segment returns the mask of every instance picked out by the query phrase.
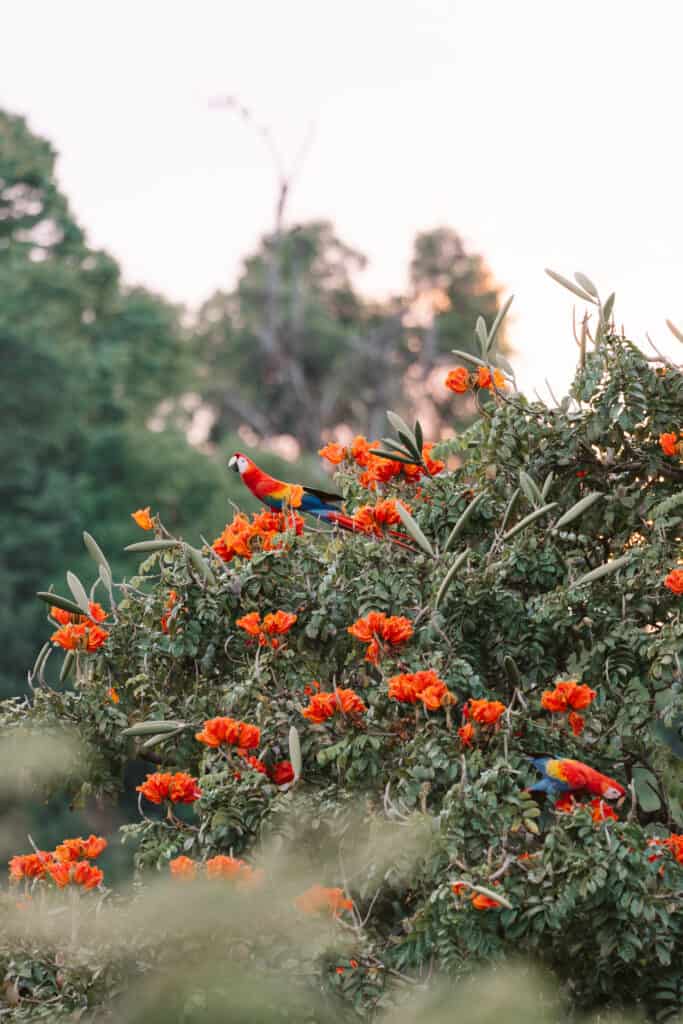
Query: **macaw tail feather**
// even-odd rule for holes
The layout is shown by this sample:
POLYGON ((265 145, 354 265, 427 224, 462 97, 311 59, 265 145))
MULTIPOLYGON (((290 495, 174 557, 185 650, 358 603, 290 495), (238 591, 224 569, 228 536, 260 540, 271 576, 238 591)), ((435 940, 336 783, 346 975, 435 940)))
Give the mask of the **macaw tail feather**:
MULTIPOLYGON (((356 522, 353 518, 340 512, 332 511, 325 515, 325 521, 337 526, 342 529, 351 532, 361 533, 365 532, 356 522)), ((413 545, 409 543, 409 536, 398 531, 390 530, 385 535, 391 542, 408 549, 414 550, 413 545)))

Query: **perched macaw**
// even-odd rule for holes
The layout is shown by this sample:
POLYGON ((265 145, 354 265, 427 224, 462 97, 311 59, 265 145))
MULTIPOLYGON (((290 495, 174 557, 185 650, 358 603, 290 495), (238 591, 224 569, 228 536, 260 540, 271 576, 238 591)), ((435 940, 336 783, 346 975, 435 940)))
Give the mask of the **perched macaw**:
MULTIPOLYGON (((304 513, 348 531, 359 532, 360 528, 351 517, 341 512, 335 505, 343 501, 343 497, 338 494, 296 484, 287 483, 276 479, 264 472, 247 455, 237 452, 229 459, 229 467, 239 474, 247 487, 255 497, 272 509, 278 511, 288 508, 300 513, 304 513)), ((391 538, 395 543, 402 544, 401 534, 391 530, 391 538)))
POLYGON ((546 756, 530 759, 535 767, 543 774, 542 778, 529 788, 529 792, 544 792, 553 798, 562 794, 585 791, 595 796, 612 800, 623 797, 626 791, 620 783, 577 760, 569 758, 553 758, 546 756))

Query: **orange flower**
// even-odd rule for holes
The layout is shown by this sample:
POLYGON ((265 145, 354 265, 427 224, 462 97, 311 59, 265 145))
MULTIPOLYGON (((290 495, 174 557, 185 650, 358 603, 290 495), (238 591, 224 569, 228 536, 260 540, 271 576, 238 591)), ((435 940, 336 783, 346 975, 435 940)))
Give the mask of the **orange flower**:
POLYGON ((576 806, 576 801, 571 793, 564 793, 555 801, 555 810, 561 813, 569 813, 573 812, 576 806))
MULTIPOLYGON (((666 839, 657 837, 648 840, 648 846, 662 846, 669 850, 674 858, 679 864, 683 865, 683 834, 672 834, 666 839)), ((655 853, 648 857, 648 861, 654 861, 658 859, 661 854, 655 853)))
POLYGON ((228 562, 237 556, 248 559, 252 557, 250 542, 256 536, 256 532, 246 516, 240 513, 234 517, 232 522, 226 526, 220 536, 212 543, 212 548, 222 560, 228 562))
POLYGON ((177 772, 170 778, 168 799, 169 798, 171 802, 176 803, 191 804, 200 798, 202 793, 197 784, 197 780, 184 772, 177 772))
POLYGON ((491 390, 495 387, 501 389, 505 389, 505 379, 503 375, 498 369, 493 369, 493 375, 488 367, 479 367, 477 373, 477 377, 475 384, 480 388, 485 388, 491 390))
POLYGON ((218 717, 213 719, 205 721, 201 732, 195 734, 195 738, 209 747, 216 748, 223 743, 245 749, 250 749, 258 746, 260 742, 260 729, 256 726, 225 717, 218 717))
POLYGON ((506 710, 505 705, 498 701, 489 701, 485 699, 470 699, 465 710, 466 717, 471 718, 479 724, 490 726, 495 725, 506 710))
POLYGON ((279 786, 287 784, 293 781, 295 776, 293 767, 290 761, 286 760, 280 762, 273 767, 270 773, 270 777, 274 784, 279 786))
POLYGON ((236 720, 226 717, 217 717, 204 722, 202 731, 196 734, 195 737, 198 741, 210 747, 215 748, 219 747, 222 743, 233 744, 237 743, 239 736, 239 724, 236 720))
POLYGON ((101 622, 105 620, 108 615, 98 602, 89 602, 89 615, 78 615, 59 608, 55 606, 50 607, 50 614, 53 619, 62 625, 66 625, 70 623, 82 625, 88 623, 89 619, 93 622, 101 622))
POLYGON ((169 861, 169 866, 170 872, 173 877, 185 880, 195 880, 197 873, 197 863, 187 856, 181 855, 169 861))
POLYGON ((95 888, 100 885, 103 879, 103 870, 92 865, 88 861, 82 860, 71 865, 71 879, 75 885, 79 885, 88 890, 95 888))
POLYGON ((459 366, 450 371, 447 376, 444 383, 448 389, 458 394, 466 393, 470 386, 470 373, 465 367, 459 366))
POLYGON ((329 443, 318 451, 319 456, 325 459, 334 465, 337 465, 344 461, 347 456, 347 449, 343 446, 337 443, 329 443))
POLYGON ((242 860, 228 856, 222 855, 218 855, 206 861, 206 875, 208 879, 227 879, 237 881, 247 881, 253 873, 253 869, 242 860))
POLYGON ((197 785, 197 780, 185 773, 179 772, 174 774, 168 773, 158 773, 148 774, 144 783, 136 787, 136 791, 141 792, 151 803, 160 804, 166 800, 176 803, 192 803, 201 797, 201 791, 197 785))
POLYGON ((259 636, 261 632, 261 619, 259 611, 253 611, 236 620, 236 626, 242 629, 251 635, 255 636, 259 636))
POLYGON ((165 606, 166 610, 160 621, 162 631, 168 634, 168 625, 170 614, 178 599, 178 593, 174 590, 170 590, 167 599, 165 606))
POLYGON ((479 911, 491 909, 497 909, 502 905, 497 901, 482 893, 475 893, 472 897, 472 906, 479 911))
POLYGON ((52 854, 46 851, 40 851, 37 853, 22 855, 17 855, 11 858, 9 862, 9 876, 11 881, 17 881, 23 878, 28 879, 38 879, 43 878, 49 865, 52 863, 52 854))
POLYGON ((599 823, 607 819, 611 819, 618 820, 618 816, 614 809, 607 804, 601 798, 597 797, 590 801, 592 819, 594 823, 599 823))
POLYGON ((659 443, 663 453, 668 456, 675 456, 679 454, 679 440, 678 435, 674 432, 662 433, 659 437, 659 443))
POLYGON ((571 729, 574 735, 577 736, 581 735, 585 726, 585 720, 582 716, 575 712, 571 712, 568 717, 568 721, 571 729))
POLYGON ((377 442, 369 443, 365 437, 358 435, 354 439, 350 447, 351 456, 356 463, 362 467, 366 466, 370 457, 369 453, 371 448, 377 447, 377 442))
POLYGON ((458 735, 463 747, 468 747, 472 745, 474 737, 474 726, 469 722, 458 729, 458 735))
POLYGON ((118 704, 120 701, 120 697, 117 691, 114 687, 110 687, 107 691, 107 696, 114 704, 118 704))
POLYGON ((434 670, 424 670, 411 674, 402 674, 392 677, 388 684, 388 694, 391 699, 414 704, 420 699, 426 708, 433 711, 448 704, 455 703, 455 699, 434 670))
POLYGON ((413 626, 408 618, 397 616, 386 617, 385 613, 372 611, 364 618, 359 619, 346 630, 358 640, 369 645, 366 652, 365 660, 375 663, 380 659, 380 641, 393 645, 397 645, 406 641, 413 635, 413 626))
POLYGON ((579 684, 574 680, 558 682, 553 691, 547 690, 543 692, 541 702, 543 708, 552 712, 565 712, 571 709, 578 710, 584 709, 590 705, 597 695, 596 691, 584 684, 579 684))
POLYGON ((64 888, 70 883, 72 866, 71 862, 61 862, 59 863, 52 863, 47 866, 47 872, 59 888, 64 888))
POLYGON ((242 749, 251 749, 258 748, 260 741, 260 729, 256 725, 239 722, 239 731, 238 735, 237 746, 242 749))
MULTIPOLYGON (((274 550, 283 546, 284 542, 283 534, 293 529, 298 536, 303 532, 304 522, 301 516, 291 510, 286 513, 266 511, 254 515, 251 522, 244 514, 238 513, 213 543, 212 548, 223 561, 229 562, 235 557, 251 558, 253 553, 251 543, 258 540, 262 550, 274 550)), ((293 484, 290 493, 290 503, 298 507, 301 503, 303 490, 293 484)))
POLYGON ((68 623, 51 635, 51 641, 66 650, 83 650, 91 654, 104 644, 109 635, 107 631, 96 625, 90 625, 86 621, 80 624, 68 623))
POLYGON ((321 724, 329 718, 339 712, 349 715, 358 715, 364 713, 367 709, 361 698, 352 689, 337 689, 332 693, 319 693, 312 696, 308 707, 302 710, 301 714, 314 724, 321 724))
POLYGON ((296 899, 295 903, 297 908, 301 911, 308 914, 318 914, 324 911, 336 917, 343 910, 353 910, 353 902, 349 899, 344 898, 343 889, 339 888, 327 888, 320 885, 313 885, 296 899))
POLYGON ((463 891, 467 888, 465 884, 461 882, 456 882, 451 885, 451 889, 455 896, 460 896, 463 891))
POLYGON ((665 577, 664 585, 673 593, 677 595, 683 595, 683 569, 674 569, 665 577))
POLYGON ((150 514, 150 508, 149 506, 144 509, 140 509, 131 514, 132 517, 138 526, 144 530, 148 531, 154 529, 154 524, 153 519, 150 514))
POLYGON ((108 844, 106 839, 92 834, 86 839, 80 838, 64 840, 62 844, 57 846, 54 853, 56 860, 63 863, 76 861, 82 858, 95 859, 101 854, 108 844))
POLYGON ((92 653, 103 645, 106 641, 109 635, 108 631, 94 625, 86 629, 85 644, 85 648, 88 653, 92 653))
POLYGON ((445 469, 445 463, 441 460, 431 458, 431 452, 435 446, 434 443, 428 443, 423 446, 422 453, 423 457, 428 473, 432 476, 436 475, 445 469))
POLYGON ((288 632, 297 620, 297 615, 280 610, 276 612, 266 614, 263 620, 263 628, 264 632, 270 635, 282 635, 288 632))
MULTIPOLYGON (((374 520, 380 526, 400 525, 402 521, 399 513, 397 509, 397 503, 395 499, 388 498, 377 503, 373 511, 374 520)), ((402 507, 409 512, 412 511, 410 506, 403 502, 401 502, 402 507)))

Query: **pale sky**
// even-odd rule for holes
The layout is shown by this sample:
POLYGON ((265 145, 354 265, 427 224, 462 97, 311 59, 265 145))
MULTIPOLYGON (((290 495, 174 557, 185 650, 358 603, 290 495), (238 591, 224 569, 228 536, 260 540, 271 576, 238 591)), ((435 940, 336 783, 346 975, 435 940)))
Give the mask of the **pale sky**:
POLYGON ((233 285, 242 259, 272 222, 275 174, 261 139, 232 114, 210 109, 210 98, 233 94, 270 126, 286 162, 293 160, 312 123, 316 131, 288 208, 290 219, 329 218, 343 240, 365 253, 371 262, 357 283, 369 295, 404 290, 413 236, 420 230, 448 223, 485 257, 505 292, 515 294, 511 332, 520 383, 528 393, 548 376, 556 389, 565 387, 577 353, 570 332, 572 297, 543 275, 545 265, 569 276, 576 269, 589 275, 605 295, 616 290, 616 316, 640 344, 646 331, 680 362, 683 350, 663 326, 666 316, 683 328, 683 234, 680 47, 683 34, 683 6, 676 0, 466 0, 145 0, 36 1, 4 8, 0 106, 27 116, 32 129, 49 137, 59 152, 58 176, 93 244, 109 249, 121 262, 126 277, 194 307, 217 288, 233 285))

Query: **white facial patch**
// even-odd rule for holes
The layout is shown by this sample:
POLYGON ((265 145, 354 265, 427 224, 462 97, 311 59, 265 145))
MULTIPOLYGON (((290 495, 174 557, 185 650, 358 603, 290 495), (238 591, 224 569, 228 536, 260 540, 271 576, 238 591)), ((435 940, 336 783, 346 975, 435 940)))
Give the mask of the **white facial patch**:
POLYGON ((603 794, 605 798, 612 800, 612 799, 616 799, 622 795, 621 791, 613 787, 607 787, 603 794))

